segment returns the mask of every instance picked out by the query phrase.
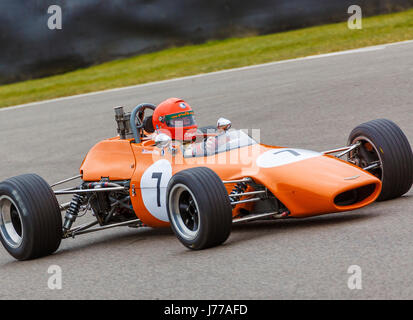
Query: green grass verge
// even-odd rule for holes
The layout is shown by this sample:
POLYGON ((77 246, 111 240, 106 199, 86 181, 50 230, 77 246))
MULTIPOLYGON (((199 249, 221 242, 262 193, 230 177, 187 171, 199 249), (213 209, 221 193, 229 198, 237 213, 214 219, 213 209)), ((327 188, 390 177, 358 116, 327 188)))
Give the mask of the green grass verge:
POLYGON ((349 30, 346 22, 313 27, 268 35, 212 41, 199 45, 193 45, 168 49, 153 53, 117 60, 55 76, 0 86, 0 107, 8 106, 113 88, 173 78, 262 63, 362 47, 405 40, 413 39, 413 9, 397 13, 363 18, 363 30, 349 30))

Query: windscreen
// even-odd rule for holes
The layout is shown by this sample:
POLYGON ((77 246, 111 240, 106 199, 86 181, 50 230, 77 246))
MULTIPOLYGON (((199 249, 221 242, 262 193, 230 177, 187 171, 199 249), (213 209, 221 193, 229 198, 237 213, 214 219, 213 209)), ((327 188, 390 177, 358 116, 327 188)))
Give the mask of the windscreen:
POLYGON ((248 134, 241 130, 233 130, 224 133, 215 137, 215 141, 212 145, 214 146, 211 150, 210 145, 212 144, 205 141, 190 144, 185 148, 184 153, 184 157, 196 157, 213 155, 219 153, 228 151, 252 145, 258 143, 248 135, 248 134))

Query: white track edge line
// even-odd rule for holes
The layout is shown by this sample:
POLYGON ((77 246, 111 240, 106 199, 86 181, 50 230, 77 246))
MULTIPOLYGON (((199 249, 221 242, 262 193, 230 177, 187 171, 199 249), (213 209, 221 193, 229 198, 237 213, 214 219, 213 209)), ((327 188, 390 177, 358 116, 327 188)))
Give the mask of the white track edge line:
POLYGON ((227 69, 187 76, 163 80, 156 81, 134 85, 97 91, 63 97, 56 98, 7 107, 0 108, 0 112, 3 111, 13 110, 31 106, 80 98, 96 95, 121 91, 133 89, 141 87, 156 85, 165 83, 185 80, 231 72, 235 72, 252 69, 287 63, 303 61, 341 55, 374 51, 384 49, 389 46, 392 46, 404 44, 413 43, 413 40, 405 40, 403 41, 377 45, 359 48, 328 53, 308 56, 265 63, 246 66, 242 67, 227 69))

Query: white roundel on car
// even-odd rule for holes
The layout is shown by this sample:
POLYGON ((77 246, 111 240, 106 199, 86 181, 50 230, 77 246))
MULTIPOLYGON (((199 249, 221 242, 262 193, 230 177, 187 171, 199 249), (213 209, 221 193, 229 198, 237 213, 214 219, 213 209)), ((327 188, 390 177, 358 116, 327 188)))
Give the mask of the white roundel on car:
POLYGON ((269 168, 281 166, 308 159, 322 155, 321 153, 309 150, 302 149, 282 148, 277 148, 268 151, 262 154, 257 158, 256 162, 259 167, 265 168, 269 168))
POLYGON ((166 190, 168 183, 172 176, 172 168, 170 162, 164 159, 157 161, 145 170, 140 183, 141 193, 144 205, 151 215, 160 220, 165 222, 169 221, 167 214, 166 203, 166 190))

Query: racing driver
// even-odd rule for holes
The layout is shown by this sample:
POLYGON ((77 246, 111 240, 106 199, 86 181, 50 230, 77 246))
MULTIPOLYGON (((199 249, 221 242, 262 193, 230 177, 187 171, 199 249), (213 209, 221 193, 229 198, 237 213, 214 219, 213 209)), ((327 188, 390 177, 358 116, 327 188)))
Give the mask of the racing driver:
MULTIPOLYGON (((200 137, 204 138, 209 135, 207 133, 197 131, 198 127, 194 118, 194 112, 189 104, 183 100, 178 98, 169 98, 158 105, 154 111, 152 118, 153 124, 153 128, 159 132, 167 133, 171 137, 173 141, 178 141, 187 144, 196 140, 200 137)), ((191 152, 193 156, 204 153, 209 154, 213 154, 218 146, 218 142, 217 135, 213 134, 212 136, 209 136, 207 140, 199 143, 190 143, 190 145, 186 146, 185 154, 191 152)))

